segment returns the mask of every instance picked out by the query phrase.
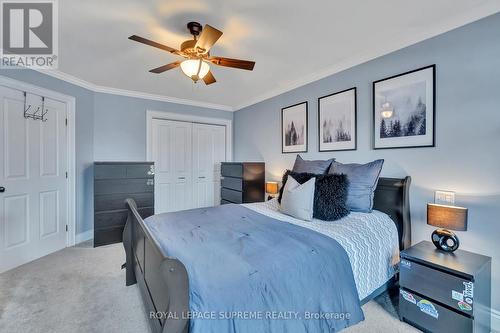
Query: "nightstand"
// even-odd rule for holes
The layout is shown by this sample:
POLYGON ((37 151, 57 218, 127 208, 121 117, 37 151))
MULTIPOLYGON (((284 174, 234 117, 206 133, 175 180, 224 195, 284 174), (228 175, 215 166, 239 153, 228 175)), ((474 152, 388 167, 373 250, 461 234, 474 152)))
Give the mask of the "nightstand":
POLYGON ((438 250, 431 242, 423 241, 401 252, 400 271, 400 290, 399 301, 400 319, 422 330, 432 332, 475 332, 490 332, 491 274, 491 258, 459 249, 451 254, 438 250))

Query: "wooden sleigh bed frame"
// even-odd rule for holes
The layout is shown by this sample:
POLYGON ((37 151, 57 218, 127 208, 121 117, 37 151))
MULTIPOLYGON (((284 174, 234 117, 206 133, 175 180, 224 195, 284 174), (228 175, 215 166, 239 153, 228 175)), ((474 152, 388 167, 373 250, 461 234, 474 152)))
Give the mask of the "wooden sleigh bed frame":
MULTIPOLYGON (((152 332, 173 333, 187 333, 189 328, 187 316, 189 309, 189 294, 188 273, 182 262, 165 254, 156 240, 150 233, 139 213, 133 199, 127 199, 126 203, 129 210, 128 218, 123 235, 123 242, 126 254, 126 286, 138 284, 144 303, 152 332)), ((406 177, 402 179, 390 178, 380 178, 375 192, 374 203, 374 209, 381 211, 389 215, 397 227, 400 251, 407 248, 411 245, 411 228, 409 194, 411 178, 406 177)), ((379 295, 393 285, 395 278, 376 290, 360 302, 363 304, 379 295)))

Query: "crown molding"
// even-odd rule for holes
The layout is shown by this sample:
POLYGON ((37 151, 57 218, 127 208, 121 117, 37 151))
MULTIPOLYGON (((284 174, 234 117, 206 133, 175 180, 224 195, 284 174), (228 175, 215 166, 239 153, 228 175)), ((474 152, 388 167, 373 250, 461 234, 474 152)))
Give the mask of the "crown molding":
POLYGON ((235 110, 231 106, 186 99, 179 98, 136 91, 100 86, 73 76, 58 70, 38 69, 34 69, 38 72, 52 77, 97 93, 101 93, 115 95, 137 98, 171 103, 187 105, 232 112, 235 110))
POLYGON ((386 44, 381 43, 378 48, 373 48, 369 51, 359 54, 358 56, 349 58, 344 61, 312 73, 297 80, 292 80, 285 82, 275 89, 250 99, 234 107, 234 111, 240 110, 276 96, 280 95, 300 87, 327 77, 348 69, 410 46, 453 30, 499 12, 500 8, 500 2, 473 12, 467 12, 462 15, 447 21, 443 20, 438 26, 432 29, 415 34, 409 39, 407 34, 403 34, 390 39, 386 44))
POLYGON ((438 22, 438 26, 432 28, 426 31, 423 31, 410 37, 406 33, 392 38, 387 42, 372 48, 368 51, 340 62, 304 76, 297 80, 291 80, 284 82, 278 87, 263 94, 248 99, 240 104, 233 106, 205 102, 168 96, 101 86, 92 83, 78 78, 57 70, 36 70, 39 72, 84 88, 94 92, 138 98, 193 106, 232 112, 240 110, 247 107, 327 77, 361 64, 402 49, 468 24, 488 16, 493 15, 500 11, 500 3, 496 3, 480 8, 475 11, 470 11, 454 18, 438 22))

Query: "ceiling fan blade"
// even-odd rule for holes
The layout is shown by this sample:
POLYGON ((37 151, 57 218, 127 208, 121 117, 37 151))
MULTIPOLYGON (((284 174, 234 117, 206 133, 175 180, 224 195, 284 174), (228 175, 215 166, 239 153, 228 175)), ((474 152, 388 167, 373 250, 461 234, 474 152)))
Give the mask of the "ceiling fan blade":
POLYGON ((151 69, 149 72, 157 74, 162 73, 168 70, 175 68, 179 66, 181 62, 179 61, 177 61, 157 68, 151 69))
POLYGON ((133 35, 128 38, 131 40, 141 43, 157 48, 161 49, 168 52, 181 55, 180 51, 170 47, 153 41, 136 35, 133 35))
POLYGON ((255 63, 256 62, 251 61, 235 59, 222 57, 212 57, 208 60, 217 65, 218 65, 226 67, 239 68, 237 69, 253 70, 255 63))
POLYGON ((204 54, 208 52, 210 49, 222 35, 223 33, 217 29, 207 24, 202 30, 200 37, 199 37, 195 46, 195 49, 199 50, 199 52, 204 54))
POLYGON ((216 82, 216 80, 211 71, 209 71, 203 78, 203 80, 207 86, 208 85, 216 82))

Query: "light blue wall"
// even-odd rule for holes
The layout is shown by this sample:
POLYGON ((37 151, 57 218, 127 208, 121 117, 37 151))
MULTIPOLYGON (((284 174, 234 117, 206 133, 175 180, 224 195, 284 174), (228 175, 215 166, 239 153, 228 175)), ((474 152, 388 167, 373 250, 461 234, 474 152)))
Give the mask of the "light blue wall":
POLYGON ((143 99, 96 93, 80 87, 32 70, 0 70, 1 75, 75 97, 76 101, 76 192, 76 224, 77 234, 93 229, 93 173, 92 162, 97 161, 144 161, 146 157, 146 110, 165 111, 185 114, 232 119, 234 113, 223 111, 171 103, 152 101, 143 99))
POLYGON ((352 68, 238 111, 234 114, 234 141, 235 159, 242 161, 265 161, 268 179, 279 179, 284 169, 292 167, 295 154, 281 154, 280 123, 280 108, 307 100, 309 104, 309 152, 302 156, 311 159, 324 159, 335 157, 342 162, 366 162, 379 158, 385 158, 383 176, 401 177, 407 175, 412 175, 411 200, 413 243, 429 238, 433 228, 426 225, 426 202, 433 202, 433 191, 437 189, 453 190, 457 192, 456 204, 469 207, 469 231, 458 232, 463 248, 488 255, 493 257, 493 307, 500 311, 500 40, 500 13, 466 26, 352 68), (372 150, 372 81, 431 64, 437 64, 436 128, 436 148, 376 150, 372 150), (358 151, 318 153, 317 122, 317 97, 349 88, 358 87, 358 151))
POLYGON ((146 110, 161 111, 208 117, 214 117, 228 119, 233 119, 233 113, 225 111, 148 100, 128 97, 97 93, 95 96, 94 120, 95 118, 94 139, 95 143, 94 156, 96 161, 123 160, 127 160, 142 161, 146 159, 146 110))

